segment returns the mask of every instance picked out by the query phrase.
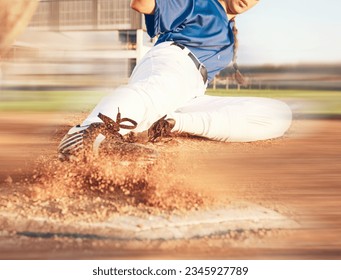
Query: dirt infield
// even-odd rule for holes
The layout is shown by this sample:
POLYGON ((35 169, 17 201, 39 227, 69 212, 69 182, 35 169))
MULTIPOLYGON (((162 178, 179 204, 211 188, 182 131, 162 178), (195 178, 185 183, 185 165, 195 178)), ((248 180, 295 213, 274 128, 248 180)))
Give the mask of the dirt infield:
POLYGON ((168 142, 156 146, 162 157, 157 166, 150 170, 135 168, 118 167, 109 161, 93 162, 86 168, 80 164, 72 165, 61 164, 56 158, 56 149, 60 138, 68 126, 81 116, 68 116, 55 114, 1 113, 0 118, 0 210, 18 215, 18 229, 10 228, 4 221, 0 225, 0 259, 52 258, 75 259, 109 258, 120 259, 251 259, 338 259, 341 254, 341 209, 341 122, 336 120, 295 120, 292 127, 286 136, 280 139, 253 143, 220 143, 194 138, 177 137, 168 142), (226 234, 187 240, 157 240, 151 241, 104 239, 82 236, 30 235, 20 227, 20 220, 25 221, 26 217, 43 214, 72 226, 74 219, 83 219, 90 223, 103 220, 112 213, 129 214, 185 213, 190 210, 205 209, 235 203, 240 201, 254 203, 276 211, 299 222, 303 228, 299 230, 246 230, 232 231, 226 234), (129 175, 130 181, 125 181, 129 175))

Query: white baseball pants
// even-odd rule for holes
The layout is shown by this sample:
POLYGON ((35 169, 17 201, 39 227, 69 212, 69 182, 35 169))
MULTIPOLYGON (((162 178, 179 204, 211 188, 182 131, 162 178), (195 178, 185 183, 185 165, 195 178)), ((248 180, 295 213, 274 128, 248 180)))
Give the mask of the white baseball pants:
MULTIPOLYGON (((176 46, 170 46, 171 42, 165 42, 154 47, 149 51, 135 68, 128 84, 118 88, 102 99, 82 124, 86 125, 95 122, 102 122, 97 116, 99 112, 115 120, 118 108, 123 116, 134 120, 139 124, 134 132, 141 132, 146 130, 157 120, 167 114, 167 117, 175 119, 176 124, 172 131, 184 132, 220 141, 239 142, 263 140, 282 136, 290 126, 292 116, 290 108, 284 103, 275 99, 246 97, 216 97, 204 95, 206 88, 201 75, 188 55, 189 51, 185 48, 184 50, 176 46)), ((124 135, 130 131, 122 129, 120 133, 124 135)))

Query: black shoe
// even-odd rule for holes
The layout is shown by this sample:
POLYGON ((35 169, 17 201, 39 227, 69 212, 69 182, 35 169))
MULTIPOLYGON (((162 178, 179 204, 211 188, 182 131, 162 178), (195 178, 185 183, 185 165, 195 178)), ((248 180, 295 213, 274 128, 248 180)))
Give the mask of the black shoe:
POLYGON ((93 152, 101 143, 105 138, 102 132, 104 132, 104 127, 103 123, 94 123, 84 126, 77 125, 71 128, 63 138, 60 143, 58 149, 58 153, 59 159, 63 161, 72 159, 79 156, 85 152, 93 152))
POLYGON ((148 130, 148 136, 149 142, 156 142, 160 140, 164 137, 170 137, 171 135, 171 130, 174 128, 175 124, 175 120, 173 119, 166 119, 166 116, 168 115, 166 115, 164 116, 153 124, 148 130))
POLYGON ((118 112, 116 122, 111 119, 103 114, 99 113, 98 117, 104 122, 102 123, 93 123, 89 125, 82 126, 78 125, 71 128, 61 141, 58 150, 60 160, 68 160, 78 156, 85 153, 90 153, 98 156, 100 147, 104 142, 110 143, 109 147, 118 143, 124 142, 124 138, 122 136, 119 132, 120 128, 131 129, 136 128, 137 124, 136 122, 130 119, 126 118, 121 118, 120 112, 118 112), (122 122, 129 122, 131 125, 122 124, 122 122))

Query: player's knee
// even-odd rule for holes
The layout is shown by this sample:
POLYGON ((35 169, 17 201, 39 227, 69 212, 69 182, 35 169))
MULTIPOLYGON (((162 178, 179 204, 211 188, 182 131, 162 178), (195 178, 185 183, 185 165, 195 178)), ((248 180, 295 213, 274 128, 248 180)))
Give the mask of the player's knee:
POLYGON ((262 128, 263 132, 263 138, 268 139, 280 137, 284 135, 289 128, 291 124, 292 120, 292 112, 289 106, 285 103, 279 100, 271 99, 265 99, 265 104, 258 109, 261 113, 259 117, 263 120, 264 127, 262 128))

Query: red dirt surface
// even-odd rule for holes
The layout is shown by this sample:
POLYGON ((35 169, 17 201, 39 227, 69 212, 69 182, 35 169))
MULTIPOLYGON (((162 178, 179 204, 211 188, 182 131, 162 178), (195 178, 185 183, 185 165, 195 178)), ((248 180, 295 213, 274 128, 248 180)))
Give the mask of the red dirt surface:
POLYGON ((158 163, 151 168, 118 166, 111 158, 85 163, 59 163, 56 152, 59 141, 69 127, 83 116, 62 116, 57 114, 1 113, 0 118, 0 210, 17 214, 22 218, 43 214, 70 224, 73 220, 81 218, 91 222, 104 220, 113 213, 135 214, 183 213, 191 209, 208 208, 243 201, 256 203, 277 211, 299 222, 304 227, 299 230, 278 230, 240 231, 218 236, 188 240, 154 241, 104 240, 81 238, 55 237, 47 238, 22 236, 4 223, 0 224, 0 258, 15 259, 47 258, 52 259, 147 259, 338 259, 341 254, 341 206, 341 122, 329 120, 296 120, 287 135, 280 139, 251 143, 220 143, 196 138, 176 137, 166 143, 154 145, 161 155, 158 163))

